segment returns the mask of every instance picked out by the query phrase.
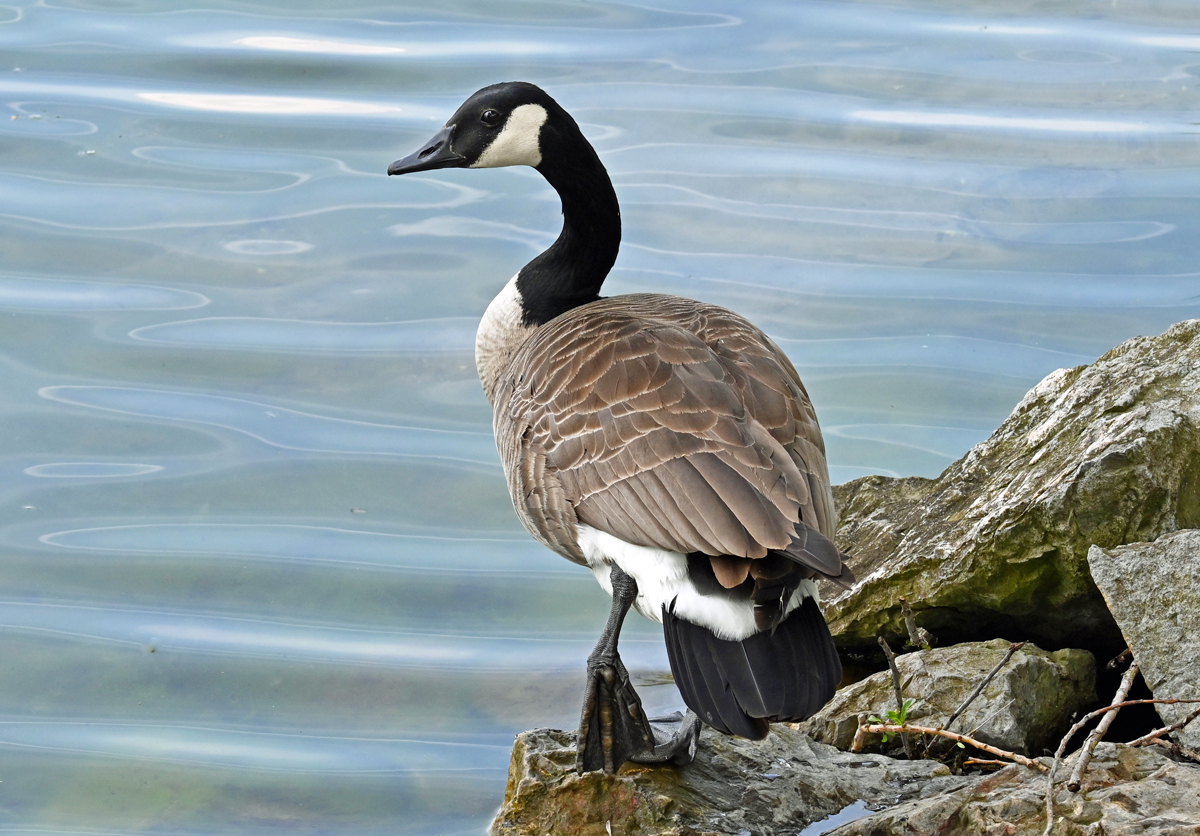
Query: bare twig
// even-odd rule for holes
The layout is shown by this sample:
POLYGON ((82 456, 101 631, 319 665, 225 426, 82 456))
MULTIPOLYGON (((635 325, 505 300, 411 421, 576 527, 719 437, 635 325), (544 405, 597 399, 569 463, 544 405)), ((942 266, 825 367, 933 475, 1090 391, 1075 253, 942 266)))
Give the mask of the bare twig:
POLYGON ((904 724, 873 724, 860 722, 851 751, 861 751, 861 746, 865 741, 865 734, 897 733, 928 734, 947 738, 995 755, 1009 759, 1024 766, 1043 772, 1049 770, 1045 765, 1022 755, 987 744, 965 735, 940 729, 904 724))
POLYGON ((909 635, 909 646, 930 650, 935 641, 933 635, 923 628, 917 626, 912 608, 904 597, 898 597, 906 627, 909 635))
POLYGON ((1020 642, 1011 645, 1003 658, 989 672, 974 690, 950 716, 942 727, 948 729, 955 721, 983 691, 987 685, 1008 662, 1015 653, 1024 646, 1025 642, 1020 642))
POLYGON ((850 749, 851 752, 856 753, 861 752, 865 745, 865 729, 868 727, 867 716, 861 714, 857 716, 858 724, 850 749))
POLYGON ((1070 740, 1090 719, 1090 714, 1074 724, 1061 741, 1055 755, 1047 776, 1045 807, 1047 821, 1042 836, 1050 836, 1054 820, 1054 778, 1066 748, 1070 740))
POLYGON ((1005 767, 1010 765, 1010 762, 1000 760, 973 758, 968 758, 963 761, 963 765, 974 766, 996 766, 1005 767))
MULTIPOLYGON (((897 716, 902 722, 905 718, 906 714, 900 675, 895 659, 895 655, 883 636, 879 636, 878 641, 887 659, 893 682, 897 705, 897 716)), ((912 759, 912 752, 907 736, 902 734, 901 739, 907 759, 912 759)))
POLYGON ((1157 738, 1150 742, 1154 744, 1167 749, 1176 755, 1196 763, 1200 763, 1200 751, 1186 747, 1172 741, 1157 738))
POLYGON ((1085 725, 1087 721, 1110 711, 1135 705, 1152 704, 1193 704, 1200 703, 1200 699, 1147 699, 1126 700, 1120 703, 1116 703, 1093 711, 1081 718, 1076 724, 1075 731, 1085 725))
MULTIPOLYGON (((1085 714, 1067 731, 1054 754, 1054 761, 1046 778, 1046 825, 1041 836, 1050 836, 1050 830, 1054 828, 1054 777, 1062 760, 1062 753, 1067 751, 1067 746, 1076 733, 1095 717, 1103 714, 1110 716, 1129 705, 1145 705, 1149 704, 1172 705, 1179 703, 1200 703, 1200 699, 1119 699, 1112 704, 1085 714)), ((1200 715, 1200 710, 1195 710, 1181 722, 1165 728, 1155 729, 1151 733, 1129 742, 1128 746, 1143 746, 1150 744, 1163 747, 1181 757, 1200 763, 1200 752, 1157 736, 1183 727, 1200 715)), ((1121 688, 1117 688, 1118 697, 1122 696, 1121 688)), ((1130 670, 1136 671, 1136 666, 1131 666, 1130 670)), ((1131 682, 1133 677, 1126 673, 1131 682)), ((1124 687, 1124 678, 1120 683, 1124 687)))
POLYGON ((1130 648, 1126 648, 1122 652, 1112 659, 1107 662, 1106 667, 1110 670, 1115 670, 1131 661, 1132 657, 1132 652, 1130 648))
MULTIPOLYGON (((1078 731, 1094 718, 1130 705, 1158 702, 1157 700, 1135 700, 1131 701, 1119 699, 1108 706, 1088 713, 1079 719, 1068 731, 1061 741, 1055 753, 1052 765, 1048 773, 1046 791, 1046 824, 1042 836, 1049 836, 1054 822, 1054 778, 1065 751, 1070 741, 1078 731)), ((1135 674, 1137 669, 1135 664, 1130 668, 1135 674)), ((1126 680, 1123 678, 1122 688, 1126 680)), ((1121 695, 1121 687, 1117 693, 1121 695)))
POLYGON ((973 735, 977 734, 982 727, 993 717, 1002 711, 1007 709, 1012 703, 1016 701, 1016 696, 999 705, 981 719, 967 734, 973 735))
POLYGON ((1167 734, 1172 733, 1181 729, 1200 716, 1200 708, 1197 708, 1187 715, 1183 720, 1165 727, 1155 730, 1127 744, 1130 746, 1142 746, 1152 742, 1157 743, 1159 738, 1167 734))
POLYGON ((1105 713, 1084 743, 1075 766, 1067 783, 1067 788, 1072 792, 1078 792, 1082 781, 1082 776, 1091 760, 1095 747, 1104 736, 1119 711, 1119 705, 1125 701, 1139 670, 1139 666, 1135 659, 1124 675, 1110 706, 1111 710, 1105 713))

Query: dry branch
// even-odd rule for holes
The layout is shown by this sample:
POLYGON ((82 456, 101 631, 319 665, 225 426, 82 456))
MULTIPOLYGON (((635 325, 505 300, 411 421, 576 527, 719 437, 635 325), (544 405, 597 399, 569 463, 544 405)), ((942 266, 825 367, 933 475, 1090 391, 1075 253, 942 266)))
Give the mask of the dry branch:
POLYGON ((1150 742, 1164 748, 1176 755, 1187 760, 1200 764, 1200 751, 1186 747, 1172 741, 1156 738, 1150 742))
POLYGON ((923 628, 917 626, 912 608, 904 597, 897 597, 901 606, 902 614, 909 636, 909 646, 927 650, 931 649, 935 641, 933 635, 923 628))
MULTIPOLYGON (((897 704, 897 717, 903 721, 906 715, 900 674, 895 659, 895 655, 884 637, 879 635, 878 641, 887 659, 893 682, 897 704)), ((912 759, 912 752, 907 736, 902 734, 901 739, 907 759, 912 759)))
POLYGON ((1092 758, 1095 747, 1104 736, 1125 701, 1139 671, 1139 666, 1136 659, 1123 676, 1121 682, 1109 708, 1095 728, 1086 739, 1066 787, 1072 792, 1078 792, 1082 781, 1082 776, 1092 758))
MULTIPOLYGON (((1192 721, 1200 716, 1200 708, 1197 708, 1180 721, 1170 725, 1153 731, 1131 742, 1126 745, 1133 746, 1141 746, 1151 743, 1159 743, 1158 738, 1182 729, 1192 721)), ((1178 700, 1172 700, 1171 702, 1181 702, 1178 700)), ((1163 700, 1164 703, 1169 701, 1163 700)))
POLYGON ((1120 703, 1115 703, 1093 711, 1083 716, 1072 728, 1072 735, 1084 726, 1088 721, 1109 711, 1136 705, 1151 704, 1193 704, 1200 703, 1200 699, 1172 699, 1165 698, 1161 699, 1147 698, 1143 699, 1126 700, 1120 703))
POLYGON ((974 690, 950 716, 942 727, 949 729, 955 721, 982 692, 987 685, 1008 662, 1015 653, 1024 646, 1025 642, 1012 644, 1001 661, 994 666, 974 690))
MULTIPOLYGON (((1198 699, 1138 699, 1136 700, 1123 700, 1088 713, 1078 720, 1068 731, 1061 741, 1048 774, 1046 794, 1046 805, 1047 823, 1041 836, 1049 836, 1053 823, 1054 806, 1053 779, 1067 746, 1076 733, 1095 717, 1133 705, 1148 704, 1165 704, 1198 703, 1198 699)), ((1187 757, 1198 756, 1194 758, 1200 763, 1200 753, 1192 753, 1192 750, 1176 751, 1177 744, 1155 739, 1151 742, 1161 745, 1187 757)))
POLYGON ((870 734, 898 733, 927 734, 943 737, 1007 759, 1042 772, 1049 771, 1045 765, 1022 755, 987 744, 965 735, 934 728, 903 724, 878 724, 862 723, 861 719, 850 751, 859 752, 865 743, 865 735, 870 734))

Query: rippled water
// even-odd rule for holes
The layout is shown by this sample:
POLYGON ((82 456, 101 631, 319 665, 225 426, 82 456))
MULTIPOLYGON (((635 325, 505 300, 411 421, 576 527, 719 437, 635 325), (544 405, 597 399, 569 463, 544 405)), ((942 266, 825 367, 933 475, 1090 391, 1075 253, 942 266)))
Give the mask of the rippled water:
MULTIPOLYGON (((765 327, 796 360, 823 420, 835 480, 873 473, 933 475, 996 427, 1026 389, 1053 368, 1087 362, 1118 342, 1200 313, 1198 266, 1200 8, 1188 2, 674 2, 643 6, 584 0, 329 6, 220 0, 201 9, 145 0, 0 5, 0 634, 0 831, 50 834, 479 833, 501 800, 512 733, 530 725, 574 725, 584 660, 608 606, 589 574, 533 545, 511 514, 470 352, 475 321, 500 285, 558 232, 556 197, 531 170, 451 171, 387 180, 386 164, 418 147, 476 87, 517 77, 542 84, 577 116, 607 162, 622 200, 626 239, 608 290, 676 292, 737 308, 765 327)), ((623 646, 652 710, 676 705, 657 628, 635 617, 623 646)))

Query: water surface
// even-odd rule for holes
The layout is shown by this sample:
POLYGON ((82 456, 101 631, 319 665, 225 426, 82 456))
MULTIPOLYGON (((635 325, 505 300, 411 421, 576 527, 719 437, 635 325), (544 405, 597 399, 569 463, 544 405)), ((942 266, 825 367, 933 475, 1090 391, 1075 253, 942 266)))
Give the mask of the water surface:
MULTIPOLYGON (((625 240, 608 292, 675 292, 735 308, 766 328, 798 365, 822 420, 835 481, 870 473, 935 475, 998 425, 1028 388, 1053 369, 1089 362, 1115 344, 1200 313, 1194 242, 1199 238, 1200 9, 1185 3, 802 2, 617 3, 540 0, 398 4, 83 2, 14 2, 0 7, 0 655, 0 832, 48 834, 478 834, 501 801, 512 734, 531 725, 574 727, 585 658, 603 623, 608 600, 587 574, 531 542, 512 514, 471 354, 474 324, 499 287, 558 233, 557 198, 532 170, 445 171, 388 180, 387 163, 416 149, 478 86, 518 78, 540 83, 575 114, 607 164, 622 202, 625 240)), ((658 629, 634 616, 622 648, 652 711, 678 707, 658 629)))

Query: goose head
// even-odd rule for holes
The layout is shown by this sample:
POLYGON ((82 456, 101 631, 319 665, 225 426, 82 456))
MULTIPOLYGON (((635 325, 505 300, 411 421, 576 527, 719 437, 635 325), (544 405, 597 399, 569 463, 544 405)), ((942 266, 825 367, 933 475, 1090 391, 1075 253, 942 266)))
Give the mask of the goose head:
POLYGON ((562 202, 564 228, 555 242, 520 270, 485 314, 483 330, 489 334, 503 332, 506 336, 488 340, 503 342, 508 350, 527 335, 525 329, 541 325, 570 309, 598 300, 600 287, 616 259, 621 237, 620 211, 610 178, 596 153, 572 117, 542 89, 527 82, 509 82, 488 86, 469 96, 439 132, 414 153, 391 164, 387 172, 393 175, 453 168, 483 168, 522 165, 534 167, 557 192, 562 202), (516 331, 496 324, 511 322, 521 325, 516 331))
POLYGON ((526 165, 538 168, 542 163, 547 147, 565 138, 583 137, 571 116, 538 86, 524 82, 507 82, 489 86, 477 91, 462 104, 439 132, 414 153, 392 163, 388 169, 389 176, 447 168, 481 168, 526 165))

